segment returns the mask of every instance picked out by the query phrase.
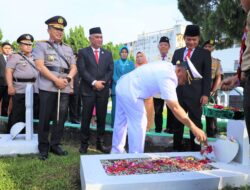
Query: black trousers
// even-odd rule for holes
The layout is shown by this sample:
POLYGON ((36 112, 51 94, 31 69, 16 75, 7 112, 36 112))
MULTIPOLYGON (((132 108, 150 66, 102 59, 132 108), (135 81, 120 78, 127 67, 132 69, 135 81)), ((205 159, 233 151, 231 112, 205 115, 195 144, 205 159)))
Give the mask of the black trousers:
POLYGON ((79 121, 80 120, 81 106, 81 98, 79 94, 70 94, 69 97, 69 121, 77 121, 75 120, 79 121))
POLYGON ((250 70, 246 75, 246 80, 244 86, 244 98, 243 105, 245 117, 245 120, 248 133, 249 139, 249 144, 250 142, 250 70))
POLYGON ((87 96, 82 96, 82 103, 83 107, 82 112, 81 131, 81 146, 88 146, 88 143, 90 135, 90 122, 91 120, 94 107, 95 105, 96 107, 97 129, 97 142, 103 142, 103 136, 105 132, 106 115, 107 113, 108 95, 107 97, 87 96))
POLYGON ((206 129, 207 137, 215 137, 215 136, 217 132, 217 119, 212 117, 206 117, 206 129))
MULTIPOLYGON (((163 119, 162 113, 163 113, 164 104, 165 100, 158 98, 153 98, 154 103, 155 115, 155 132, 160 132, 162 131, 163 119)), ((174 124, 173 126, 174 119, 175 119, 173 114, 170 109, 166 106, 167 108, 167 119, 166 128, 168 132, 172 132, 173 130, 174 124)))
POLYGON ((7 86, 0 86, 0 101, 2 101, 1 111, 1 115, 4 116, 8 116, 8 112, 9 100, 8 90, 7 86))
POLYGON ((57 124, 57 111, 58 93, 56 92, 50 92, 41 90, 39 91, 40 105, 39 119, 38 136, 38 148, 40 152, 48 152, 49 150, 49 146, 56 146, 60 144, 61 139, 63 135, 64 124, 66 120, 68 107, 69 95, 68 93, 61 93, 60 100, 59 121, 57 124), (51 130, 51 133, 50 144, 48 139, 49 133, 51 130), (53 123, 51 128, 49 124, 51 120, 53 123))
MULTIPOLYGON (((182 107, 188 114, 189 118, 193 121, 195 125, 201 129, 202 129, 202 124, 201 120, 202 110, 199 100, 192 100, 184 101, 180 99, 179 98, 179 102, 182 107)), ((175 125, 174 132, 174 149, 178 151, 180 151, 183 149, 182 145, 184 129, 184 125, 179 121, 175 118, 174 121, 174 127, 175 125)), ((194 141, 195 136, 194 136, 192 132, 190 130, 190 140, 191 150, 195 151, 199 151, 200 150, 200 146, 196 145, 194 141)))
POLYGON ((167 107, 167 131, 171 132, 171 134, 174 130, 174 127, 175 117, 171 110, 167 107))
MULTIPOLYGON (((215 137, 215 136, 217 133, 217 119, 213 117, 206 117, 206 132, 208 137, 215 137)), ((215 94, 214 97, 214 101, 212 100, 209 102, 214 103, 218 103, 216 102, 217 94, 215 94)))
MULTIPOLYGON (((13 107, 11 112, 9 116, 8 125, 8 131, 10 131, 11 127, 15 124, 19 122, 25 122, 25 115, 26 111, 25 102, 25 94, 16 94, 12 96, 12 105, 13 107)), ((33 116, 35 119, 37 115, 38 117, 39 99, 38 101, 39 97, 38 94, 34 94, 33 105, 33 116)))
POLYGON ((153 98, 154 105, 155 115, 155 132, 160 132, 162 131, 163 119, 163 115, 162 115, 164 104, 164 100, 159 98, 153 98))

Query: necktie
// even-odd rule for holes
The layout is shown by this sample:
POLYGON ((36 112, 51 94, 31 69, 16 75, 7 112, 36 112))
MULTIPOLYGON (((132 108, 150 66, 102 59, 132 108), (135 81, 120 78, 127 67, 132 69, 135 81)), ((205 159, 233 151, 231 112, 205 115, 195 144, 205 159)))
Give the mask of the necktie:
POLYGON ((164 54, 162 57, 163 62, 164 61, 166 56, 164 54))
POLYGON ((188 49, 188 51, 185 57, 185 60, 187 60, 187 56, 190 60, 192 49, 188 49))
POLYGON ((99 59, 98 50, 94 50, 96 62, 98 64, 99 59))

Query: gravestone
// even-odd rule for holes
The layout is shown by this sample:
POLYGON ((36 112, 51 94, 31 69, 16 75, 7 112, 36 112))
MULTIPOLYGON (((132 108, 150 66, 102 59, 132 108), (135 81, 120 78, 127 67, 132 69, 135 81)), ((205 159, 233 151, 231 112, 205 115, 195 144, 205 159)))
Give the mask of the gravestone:
POLYGON ((193 156, 199 159, 203 159, 199 152, 171 152, 169 153, 155 153, 133 154, 118 154, 86 155, 82 155, 80 161, 80 173, 82 190, 128 190, 136 190, 140 189, 149 190, 194 190, 192 189, 201 190, 208 190, 221 189, 228 185, 235 187, 250 184, 250 167, 245 167, 244 165, 234 162, 230 163, 214 162, 209 164, 216 168, 211 170, 195 171, 171 172, 167 173, 144 174, 130 175, 108 175, 105 171, 101 162, 104 160, 114 160, 136 158, 149 158, 156 159, 154 158, 174 157, 193 156))
MULTIPOLYGON (((130 175, 111 176, 106 173, 101 163, 104 160, 111 160, 135 158, 143 158, 172 157, 193 156, 197 158, 201 158, 200 152, 182 152, 160 153, 128 154, 91 155, 82 155, 80 161, 80 171, 82 190, 113 190, 117 189, 122 190, 128 189, 133 190, 142 189, 149 190, 153 189, 162 190, 180 190, 184 189, 188 190, 199 189, 221 189, 229 185, 233 187, 238 187, 244 185, 250 185, 249 148, 249 139, 246 127, 245 121, 241 120, 229 120, 227 127, 227 138, 233 137, 239 144, 239 150, 233 161, 229 163, 221 162, 214 162, 210 164, 216 168, 212 170, 165 173, 152 174, 130 175)), ((230 147, 226 146, 225 149, 231 151, 230 147)))
MULTIPOLYGON (((239 163, 243 165, 248 165, 248 167, 250 163, 249 160, 249 137, 247 131, 245 120, 229 120, 227 126, 227 137, 232 137, 238 141, 239 145, 239 149, 238 153, 234 159, 234 161, 239 163)), ((230 150, 230 146, 225 148, 229 148, 230 150)))
POLYGON ((38 153, 38 135, 33 133, 33 85, 31 84, 27 84, 25 96, 25 103, 26 109, 25 118, 26 122, 24 123, 20 122, 12 126, 14 130, 12 130, 12 134, 0 134, 0 156, 10 155, 23 154, 27 154, 38 153), (18 130, 18 129, 21 125, 25 127, 25 134, 17 134, 22 130, 18 130))

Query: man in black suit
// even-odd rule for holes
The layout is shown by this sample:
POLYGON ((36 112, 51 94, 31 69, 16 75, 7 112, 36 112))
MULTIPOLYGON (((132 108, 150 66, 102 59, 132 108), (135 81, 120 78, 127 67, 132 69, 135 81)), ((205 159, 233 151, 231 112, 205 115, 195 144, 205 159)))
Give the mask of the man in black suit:
POLYGON ((83 111, 82 111, 81 134, 81 146, 79 152, 83 154, 87 152, 90 133, 90 123, 94 106, 96 106, 97 126, 97 139, 96 148, 101 151, 105 153, 109 152, 108 148, 104 146, 104 141, 103 137, 105 132, 105 123, 109 93, 110 82, 112 78, 113 74, 113 60, 111 52, 101 48, 103 42, 102 33, 100 27, 96 27, 89 30, 90 35, 89 39, 91 44, 88 48, 79 49, 77 62, 78 72, 81 79, 80 87, 82 98, 83 111))
MULTIPOLYGON (((175 65, 179 61, 187 60, 187 56, 189 58, 203 78, 200 80, 194 80, 185 84, 184 86, 177 86, 177 93, 178 99, 180 104, 188 114, 190 118, 198 127, 202 129, 202 124, 201 120, 202 112, 202 106, 208 102, 208 98, 210 94, 211 76, 211 57, 210 52, 199 47, 198 46, 200 38, 200 33, 199 26, 195 25, 188 25, 185 30, 184 37, 186 47, 179 49, 175 51, 171 62, 175 65)), ((174 133, 174 150, 179 151, 183 150, 182 144, 184 128, 184 125, 174 118, 174 126, 175 124, 174 133)), ((200 146, 196 145, 194 142, 194 136, 190 131, 190 143, 192 151, 196 151, 200 150, 200 146)))
POLYGON ((2 99, 1 114, 2 116, 6 116, 8 115, 7 111, 8 112, 9 99, 7 86, 5 74, 5 69, 8 58, 10 55, 12 51, 12 47, 10 43, 6 42, 5 42, 1 45, 2 49, 2 54, 0 54, 0 102, 2 99))

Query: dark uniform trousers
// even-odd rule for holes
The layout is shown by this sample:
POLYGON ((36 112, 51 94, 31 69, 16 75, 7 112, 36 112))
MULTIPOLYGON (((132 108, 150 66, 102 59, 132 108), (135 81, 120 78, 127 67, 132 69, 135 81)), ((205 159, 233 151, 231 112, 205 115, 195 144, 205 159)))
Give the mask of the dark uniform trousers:
POLYGON ((41 154, 41 152, 43 152, 47 153, 49 150, 50 146, 56 146, 60 144, 61 139, 63 135, 64 124, 67 118, 67 114, 69 98, 69 94, 67 93, 61 93, 60 100, 59 122, 58 124, 56 120, 57 115, 57 111, 58 93, 56 92, 51 92, 47 91, 39 90, 40 106, 39 118, 38 137, 38 141, 39 143, 38 148, 41 154), (51 133, 50 144, 48 138, 49 134, 49 130, 51 133), (52 126, 49 125, 50 121, 52 121, 53 122, 52 126))
POLYGON ((104 138, 103 140, 103 136, 105 132, 105 124, 107 111, 108 97, 104 96, 104 97, 94 95, 96 96, 82 96, 82 103, 84 106, 82 112, 81 131, 81 145, 82 147, 86 147, 88 146, 88 142, 90 135, 90 122, 91 120, 94 107, 95 105, 96 107, 97 127, 97 143, 99 143, 103 144, 104 138))
POLYGON ((8 87, 6 86, 0 86, 0 101, 2 101, 1 111, 1 115, 3 116, 7 116, 8 114, 9 97, 8 92, 8 87))
POLYGON ((164 100, 159 98, 153 98, 155 113, 155 132, 160 132, 162 131, 163 119, 162 113, 163 111, 164 104, 164 100))
POLYGON ((76 94, 74 93, 69 95, 69 121, 79 121, 80 119, 81 102, 81 99, 79 94, 76 94))
MULTIPOLYGON (((188 114, 189 118, 193 121, 195 125, 201 129, 202 129, 202 124, 201 120, 202 110, 199 100, 198 98, 198 100, 192 99, 194 100, 183 101, 180 99, 179 98, 179 102, 181 106, 188 114)), ((184 130, 184 126, 181 122, 174 118, 174 150, 181 151, 183 150, 182 143, 184 130)), ((200 150, 200 146, 196 145, 194 142, 194 138, 195 138, 192 132, 190 130, 190 140, 191 150, 195 151, 199 151, 200 150)))
MULTIPOLYGON (((11 127, 15 124, 19 122, 25 122, 25 115, 26 111, 25 102, 25 94, 16 94, 12 96, 12 106, 13 108, 10 114, 8 122, 8 131, 10 131, 11 127)), ((39 96, 36 92, 34 95, 33 104, 33 117, 36 119, 38 119, 39 107, 39 96)))
MULTIPOLYGON (((153 99, 154 101, 155 117, 155 132, 161 132, 162 130, 163 120, 163 116, 162 114, 165 100, 159 98, 155 98, 153 99)), ((174 116, 170 109, 166 106, 167 108, 167 119, 166 128, 168 133, 172 133, 173 132, 173 128, 174 116)))
POLYGON ((80 81, 78 73, 74 78, 73 83, 74 87, 74 91, 72 95, 71 93, 69 96, 69 121, 73 122, 78 121, 80 120, 81 116, 81 98, 79 82, 80 81))
MULTIPOLYGON (((244 98, 243 105, 245 117, 246 127, 247 127, 248 135, 250 136, 250 69, 249 71, 244 73, 246 73, 246 80, 244 86, 244 98)), ((249 144, 250 142, 250 137, 249 138, 249 144)))
MULTIPOLYGON (((206 129, 207 137, 215 137, 217 133, 217 119, 213 117, 206 117, 206 129)), ((216 94, 212 97, 214 97, 214 100, 210 100, 211 103, 218 103, 216 102, 217 94, 216 94)))

